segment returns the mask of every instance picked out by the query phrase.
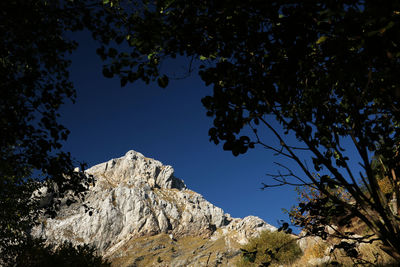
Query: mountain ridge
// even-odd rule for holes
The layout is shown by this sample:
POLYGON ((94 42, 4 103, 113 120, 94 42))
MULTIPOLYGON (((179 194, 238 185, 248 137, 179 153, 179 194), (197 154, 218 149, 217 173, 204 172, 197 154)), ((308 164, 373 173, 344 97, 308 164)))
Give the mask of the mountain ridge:
MULTIPOLYGON (((184 253, 170 259, 172 266, 202 266, 200 258, 222 262, 225 254, 226 264, 230 264, 239 253, 239 247, 262 231, 266 230, 275 231, 275 227, 254 216, 249 216, 242 219, 234 218, 209 202, 201 195, 187 188, 184 181, 174 176, 174 169, 168 165, 163 165, 160 161, 149 158, 138 152, 130 150, 123 156, 96 165, 85 171, 87 175, 92 175, 96 182, 91 186, 83 203, 79 202, 62 206, 56 218, 42 218, 42 223, 32 230, 34 235, 45 239, 50 243, 58 243, 69 241, 76 245, 85 243, 94 246, 104 258, 121 263, 118 259, 125 258, 133 253, 127 248, 131 241, 151 239, 157 248, 157 240, 165 246, 156 253, 164 251, 170 244, 164 243, 166 234, 173 244, 179 245, 182 240, 198 239, 204 248, 210 247, 210 252, 206 248, 203 253, 212 253, 207 256, 200 253, 201 249, 193 247, 192 253, 184 253)), ((156 262, 154 252, 138 256, 146 258, 151 262, 156 262)), ((138 252, 124 262, 129 266, 135 255, 142 254, 138 252)), ((191 246, 182 244, 182 250, 191 246)))

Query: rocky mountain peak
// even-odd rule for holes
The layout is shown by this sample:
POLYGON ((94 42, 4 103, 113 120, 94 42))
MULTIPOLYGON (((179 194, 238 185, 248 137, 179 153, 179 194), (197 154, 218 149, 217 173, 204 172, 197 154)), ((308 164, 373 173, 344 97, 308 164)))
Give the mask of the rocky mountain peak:
POLYGON ((133 247, 143 241, 146 245, 153 244, 162 250, 169 246, 171 242, 179 243, 189 240, 197 240, 184 245, 181 249, 193 246, 193 251, 171 257, 171 266, 203 266, 199 263, 206 253, 211 253, 207 258, 220 261, 223 254, 228 261, 239 254, 239 246, 263 230, 273 230, 277 229, 255 216, 249 216, 243 219, 234 218, 206 200, 199 194, 187 188, 183 181, 174 176, 174 169, 168 165, 164 165, 159 161, 145 157, 141 153, 130 150, 123 156, 91 167, 86 173, 93 176, 96 182, 90 189, 83 203, 74 203, 70 206, 64 205, 56 218, 42 218, 42 223, 33 230, 33 234, 45 238, 52 243, 60 243, 67 240, 77 244, 89 244, 96 247, 103 256, 123 266, 132 261, 132 255, 151 259, 153 248, 149 248, 148 253, 142 255, 133 247), (165 236, 169 236, 169 240, 166 244, 165 236), (192 255, 196 252, 196 258, 192 255))
POLYGON ((131 149, 123 157, 112 159, 108 161, 94 166, 87 170, 86 172, 95 176, 103 183, 116 187, 121 185, 138 187, 149 186, 152 188, 161 188, 170 189, 174 188, 180 190, 186 188, 186 186, 182 180, 174 177, 174 169, 169 165, 163 165, 160 161, 145 157, 144 155, 131 149))

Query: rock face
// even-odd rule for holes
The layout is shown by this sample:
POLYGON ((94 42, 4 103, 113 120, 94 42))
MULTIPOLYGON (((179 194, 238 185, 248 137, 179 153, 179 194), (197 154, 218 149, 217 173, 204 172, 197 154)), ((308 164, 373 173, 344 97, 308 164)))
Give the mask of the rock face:
POLYGON ((89 175, 94 175, 96 182, 90 189, 84 203, 75 203, 69 206, 63 206, 55 219, 44 218, 42 224, 32 230, 34 235, 46 238, 48 242, 59 243, 67 240, 77 244, 85 243, 95 246, 103 256, 119 266, 146 266, 150 264, 160 263, 160 255, 164 256, 163 262, 176 266, 204 266, 214 261, 222 266, 231 264, 232 260, 238 253, 239 245, 244 243, 263 230, 273 230, 277 229, 257 217, 251 216, 242 219, 232 218, 221 209, 211 204, 199 194, 188 189, 182 180, 175 177, 173 168, 153 159, 147 158, 140 153, 130 150, 122 157, 94 166, 85 172, 89 175), (148 250, 135 248, 139 244, 143 244, 141 247, 151 244, 148 250), (186 251, 186 247, 192 247, 191 251, 186 251), (169 249, 176 252, 167 253, 169 249))

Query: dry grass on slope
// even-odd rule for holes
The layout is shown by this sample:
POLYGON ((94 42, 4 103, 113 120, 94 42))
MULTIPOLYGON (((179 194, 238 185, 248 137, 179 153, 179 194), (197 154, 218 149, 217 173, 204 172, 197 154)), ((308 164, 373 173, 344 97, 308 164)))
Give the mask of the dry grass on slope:
POLYGON ((123 267, 134 266, 139 267, 156 266, 160 267, 167 266, 208 266, 215 265, 218 261, 221 266, 234 266, 233 262, 237 261, 239 254, 238 252, 239 244, 235 250, 229 250, 224 237, 213 241, 207 238, 191 236, 184 237, 175 241, 171 239, 166 233, 153 236, 141 237, 130 241, 109 259, 115 267, 123 267))

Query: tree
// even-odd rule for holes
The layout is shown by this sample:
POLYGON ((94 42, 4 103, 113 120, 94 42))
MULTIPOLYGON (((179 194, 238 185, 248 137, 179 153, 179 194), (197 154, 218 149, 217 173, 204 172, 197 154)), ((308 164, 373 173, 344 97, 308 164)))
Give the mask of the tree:
POLYGON ((141 5, 128 5, 129 1, 118 1, 124 8, 116 19, 124 23, 125 30, 117 34, 116 40, 123 40, 131 49, 127 52, 118 52, 111 46, 104 45, 96 51, 106 62, 103 72, 106 77, 119 76, 122 86, 138 79, 148 82, 157 80, 161 87, 167 86, 168 78, 161 67, 163 59, 184 56, 198 62, 200 75, 206 85, 213 85, 213 95, 205 97, 202 101, 208 111, 207 115, 214 118, 214 126, 209 130, 210 140, 216 144, 223 143, 223 149, 232 151, 235 157, 258 145, 291 159, 299 166, 302 172, 298 173, 286 168, 287 174, 278 174, 274 177, 281 184, 309 185, 318 190, 337 206, 363 221, 383 243, 382 248, 390 255, 400 261, 400 227, 398 215, 389 208, 389 199, 399 202, 399 187, 398 182, 400 157, 399 153, 400 129, 400 78, 399 74, 400 62, 400 5, 398 1, 384 2, 372 0, 300 1, 281 0, 277 1, 212 1, 161 0, 157 1, 142 1, 141 5), (388 199, 380 190, 374 169, 371 165, 371 157, 375 154, 383 155, 386 175, 395 189, 388 199), (271 131, 281 145, 276 146, 261 139, 264 130, 271 131), (354 201, 346 202, 331 191, 334 187, 347 192, 354 201), (303 147, 294 147, 285 140, 285 134, 294 134, 303 147), (307 150, 310 155, 311 166, 306 164, 298 155, 299 149, 307 150), (245 127, 250 127, 255 135, 248 137, 244 132, 245 127), (363 170, 359 173, 350 161, 357 161, 363 170), (282 132, 271 124, 276 119, 282 128, 282 132), (356 157, 350 152, 353 147, 359 153, 356 157))
POLYGON ((69 77, 68 67, 70 63, 66 56, 74 50, 78 44, 67 36, 70 32, 86 29, 90 30, 100 43, 107 43, 112 40, 117 27, 110 27, 107 18, 116 15, 119 7, 107 1, 75 1, 71 0, 61 1, 36 0, 32 1, 12 0, 0 2, 0 112, 1 116, 0 123, 0 265, 7 263, 11 265, 28 243, 32 242, 29 232, 43 209, 47 216, 55 216, 60 203, 58 199, 68 192, 73 193, 69 201, 75 201, 76 197, 83 198, 90 179, 81 172, 73 172, 75 163, 69 153, 61 151, 62 143, 70 132, 58 122, 59 107, 66 101, 75 99, 75 91, 69 77), (44 207, 40 205, 41 196, 37 194, 33 196, 32 193, 45 184, 53 190, 51 201, 44 207))
POLYGON ((60 266, 67 267, 76 266, 99 267, 104 267, 111 266, 109 262, 104 260, 96 253, 95 249, 86 245, 79 245, 75 247, 70 243, 63 243, 56 247, 52 245, 45 245, 44 240, 32 240, 19 254, 15 261, 15 266, 27 266, 28 262, 30 267, 47 267, 60 266))

